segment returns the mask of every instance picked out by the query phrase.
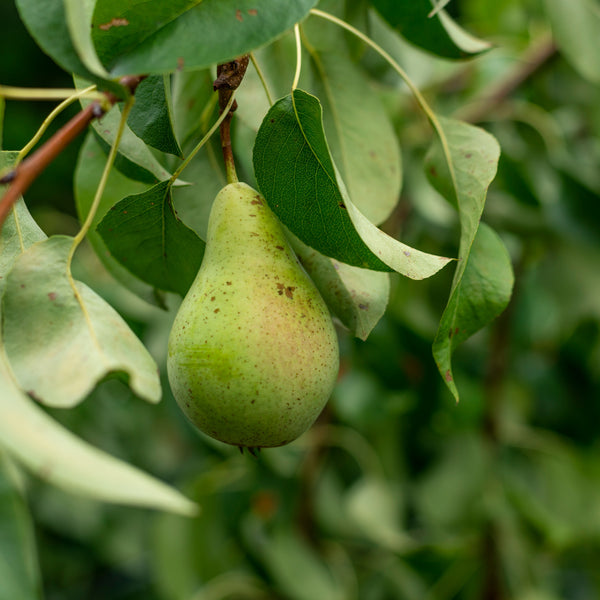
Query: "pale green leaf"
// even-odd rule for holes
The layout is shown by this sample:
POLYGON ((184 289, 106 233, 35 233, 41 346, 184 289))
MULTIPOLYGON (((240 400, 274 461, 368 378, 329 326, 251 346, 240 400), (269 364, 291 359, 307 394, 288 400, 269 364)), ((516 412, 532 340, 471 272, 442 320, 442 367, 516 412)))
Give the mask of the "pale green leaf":
POLYGON ((408 537, 402 530, 400 520, 398 490, 393 490, 388 482, 380 478, 370 477, 364 477, 354 484, 345 498, 345 509, 348 516, 365 536, 379 545, 395 552, 403 550, 410 541, 408 537))
POLYGON ((128 464, 88 444, 74 435, 55 421, 17 388, 5 360, 4 353, 0 347, 0 444, 39 477, 70 492, 81 494, 102 501, 165 510, 191 516, 197 512, 197 506, 171 487, 128 464))
POLYGON ((320 598, 331 600, 341 600, 345 597, 343 589, 330 570, 310 546, 290 530, 279 529, 257 549, 260 554, 266 568, 286 597, 295 600, 313 600, 320 598))
POLYGON ((67 407, 82 401, 102 379, 111 374, 117 374, 127 379, 132 390, 139 396, 151 402, 158 402, 162 394, 156 365, 143 345, 116 311, 87 286, 72 279, 69 269, 69 256, 74 240, 66 236, 54 236, 31 247, 18 257, 8 275, 3 299, 4 339, 6 351, 19 384, 28 393, 49 405, 67 407))
POLYGON ((600 83, 600 9, 596 0, 545 0, 546 11, 558 46, 567 59, 577 70, 584 77, 595 83, 600 83))
POLYGON ((488 228, 478 228, 489 185, 495 177, 500 153, 500 148, 495 138, 481 129, 456 120, 439 118, 437 122, 439 138, 428 155, 426 162, 427 175, 433 185, 459 212, 461 231, 458 260, 449 300, 442 316, 434 344, 433 351, 438 368, 448 387, 458 400, 458 393, 451 369, 451 355, 457 344, 465 339, 496 317, 506 305, 511 293, 513 280, 512 269, 506 249, 500 239, 488 228))
POLYGON ((66 20, 71 39, 75 49, 79 57, 86 68, 96 75, 103 78, 108 78, 108 73, 99 60, 94 47, 91 34, 92 30, 91 25, 96 0, 63 0, 66 20))
POLYGON ((20 489, 18 475, 12 462, 0 446, 0 587, 0 600, 38 600, 42 597, 34 534, 31 518, 24 498, 20 489))
POLYGON ((362 340, 366 340, 372 330, 379 321, 385 312, 389 298, 390 285, 389 274, 351 266, 324 256, 301 242, 297 238, 290 236, 292 244, 304 267, 315 284, 330 310, 352 334, 362 340))

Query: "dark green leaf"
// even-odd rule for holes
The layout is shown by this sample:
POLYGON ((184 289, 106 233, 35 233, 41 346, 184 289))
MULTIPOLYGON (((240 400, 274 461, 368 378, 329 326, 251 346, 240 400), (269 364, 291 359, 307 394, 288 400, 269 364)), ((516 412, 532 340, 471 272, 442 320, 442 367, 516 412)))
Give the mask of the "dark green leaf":
POLYGON ((430 0, 372 0, 373 5, 385 20, 405 38, 412 43, 432 53, 446 58, 455 59, 464 58, 474 53, 478 53, 490 48, 490 44, 481 40, 476 39, 462 29, 442 10, 430 17, 433 7, 430 0))
POLYGON ((252 0, 183 0, 150 3, 133 0, 98 0, 93 19, 93 37, 100 59, 116 75, 139 73, 163 73, 183 69, 197 69, 233 59, 271 41, 305 17, 310 9, 316 4, 316 0, 298 0, 283 3, 278 0, 263 0, 258 4, 252 0))
POLYGON ((174 134, 171 114, 169 82, 164 76, 157 75, 147 77, 136 88, 134 104, 128 118, 128 123, 134 133, 147 144, 163 152, 181 157, 182 153, 174 134))
POLYGON ((72 406, 83 400, 102 379, 111 374, 123 374, 136 394, 150 402, 159 402, 161 391, 156 365, 147 350, 116 311, 88 287, 72 278, 69 268, 73 239, 66 236, 55 236, 34 245, 18 256, 8 274, 2 304, 4 342, 7 355, 20 386, 33 396, 49 405, 65 407, 72 406))
POLYGON ((185 295, 192 283, 199 269, 204 251, 204 242, 175 215, 172 204, 170 181, 164 181, 144 192, 127 197, 115 205, 100 222, 97 229, 110 252, 118 261, 136 276, 157 288, 185 295))
MULTIPOLYGON (((21 18, 32 36, 43 50, 60 66, 66 71, 80 76, 120 95, 124 91, 118 83, 102 76, 102 71, 91 71, 79 55, 78 50, 75 46, 70 31, 68 18, 72 18, 74 27, 78 18, 76 11, 72 10, 71 2, 66 6, 64 0, 45 0, 42 7, 38 0, 15 0, 21 18)), ((77 42, 79 49, 83 50, 83 36, 77 42)), ((84 60, 91 61, 90 55, 84 55, 84 60)))
POLYGON ((27 506, 18 485, 18 476, 12 463, 0 447, 0 554, 1 558, 0 563, 0 600, 36 600, 42 598, 34 535, 31 519, 27 506))
POLYGON ((369 81, 350 59, 345 51, 344 38, 331 24, 321 20, 311 19, 304 28, 315 74, 314 83, 316 94, 323 105, 325 132, 332 156, 346 184, 349 194, 357 208, 373 223, 380 224, 388 217, 398 202, 401 185, 401 158, 396 135, 391 122, 375 90, 370 88, 369 81))
POLYGON ((316 98, 299 89, 274 104, 264 119, 257 136, 253 155, 256 178, 260 189, 272 209, 286 226, 305 243, 325 255, 354 266, 382 271, 395 270, 411 278, 419 279, 433 275, 450 260, 427 254, 402 244, 375 227, 354 205, 347 194, 331 158, 323 129, 321 105, 316 98))

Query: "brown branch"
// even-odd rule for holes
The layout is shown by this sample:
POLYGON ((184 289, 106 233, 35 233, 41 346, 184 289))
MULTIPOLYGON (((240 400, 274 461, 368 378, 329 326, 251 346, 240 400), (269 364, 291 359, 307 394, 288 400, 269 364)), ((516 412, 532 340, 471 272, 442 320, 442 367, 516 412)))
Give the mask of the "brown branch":
MULTIPOLYGON (((120 100, 113 93, 105 92, 106 100, 105 106, 97 101, 92 103, 78 113, 61 128, 43 145, 14 169, 0 178, 0 184, 11 184, 0 200, 0 231, 10 211, 19 198, 52 161, 75 139, 81 134, 94 119, 101 118, 111 106, 120 100)), ((120 83, 132 94, 145 76, 129 76, 121 78, 120 83)))
MULTIPOLYGON (((214 81, 213 90, 218 91, 220 114, 225 110, 231 98, 232 93, 238 88, 242 81, 249 63, 249 56, 246 55, 227 63, 219 64, 217 68, 217 79, 214 81)), ((221 145, 223 154, 227 177, 227 181, 230 183, 237 181, 237 177, 231 141, 230 127, 233 114, 237 107, 235 100, 229 112, 222 122, 220 128, 221 145)))
POLYGON ((475 124, 485 119, 491 111, 497 107, 527 80, 534 74, 550 59, 555 55, 557 48, 551 35, 544 35, 529 46, 519 60, 515 68, 510 70, 505 76, 485 89, 470 103, 456 113, 455 118, 475 124))

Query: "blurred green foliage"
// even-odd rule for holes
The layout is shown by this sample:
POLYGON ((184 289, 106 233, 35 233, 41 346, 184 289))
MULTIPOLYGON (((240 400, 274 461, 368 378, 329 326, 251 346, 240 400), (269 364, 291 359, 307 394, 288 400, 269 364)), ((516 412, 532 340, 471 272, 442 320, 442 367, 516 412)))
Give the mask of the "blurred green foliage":
MULTIPOLYGON (((453 366, 462 401, 456 406, 439 376, 431 355, 431 344, 450 284, 451 272, 419 283, 395 277, 388 312, 365 343, 340 333, 343 369, 333 399, 315 427, 290 447, 263 451, 257 460, 194 433, 177 409, 163 373, 164 399, 158 407, 132 401, 130 390, 116 380, 103 383, 86 402, 69 412, 51 411, 54 416, 85 439, 178 486, 203 507, 197 520, 105 505, 73 497, 31 478, 27 482, 47 600, 191 600, 244 599, 339 600, 448 599, 585 600, 600 597, 600 476, 598 422, 600 418, 600 170, 600 88, 582 78, 560 53, 551 53, 539 68, 481 116, 481 123, 499 139, 503 151, 498 175, 489 192, 484 219, 499 232, 510 249, 517 277, 513 299, 504 315, 457 350, 453 366)), ((441 114, 468 113, 507 75, 519 70, 528 47, 546 39, 549 26, 541 4, 533 0, 456 0, 447 7, 465 28, 496 45, 488 54, 463 64, 438 60, 397 41, 377 20, 370 23, 370 33, 396 54, 441 114)), ((379 80, 379 90, 403 141, 405 180, 400 206, 384 227, 412 244, 438 254, 455 255, 455 222, 443 202, 426 184, 421 164, 430 134, 414 106, 377 56, 356 48, 364 67, 379 80)), ((68 78, 39 52, 20 24, 12 3, 1 3, 0 38, 4 52, 16 57, 0 64, 1 83, 45 87, 70 85, 68 78)), ((173 315, 147 305, 116 286, 90 252, 79 257, 89 284, 113 303, 147 344, 160 366, 165 364, 166 338, 173 315)), ((71 179, 76 147, 48 170, 30 191, 27 199, 43 227, 70 232, 73 208, 71 179)), ((24 145, 48 111, 47 104, 8 103, 4 145, 11 149, 24 145)))

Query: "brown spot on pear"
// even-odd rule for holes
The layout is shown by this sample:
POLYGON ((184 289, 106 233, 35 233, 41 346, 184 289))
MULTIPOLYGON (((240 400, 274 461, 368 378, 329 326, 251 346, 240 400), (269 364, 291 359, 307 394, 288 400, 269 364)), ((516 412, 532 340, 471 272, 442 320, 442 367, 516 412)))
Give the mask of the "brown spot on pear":
POLYGON ((310 427, 319 415, 330 396, 337 378, 339 363, 337 338, 328 309, 311 280, 297 261, 278 221, 263 199, 260 212, 255 211, 257 192, 244 183, 231 183, 219 192, 213 204, 209 220, 206 249, 201 267, 177 314, 170 334, 167 365, 170 384, 176 400, 191 422, 203 432, 221 441, 242 447, 253 448, 281 446, 295 439, 310 427), (265 278, 265 273, 285 283, 285 294, 265 278), (223 309, 214 315, 215 303, 223 309))

